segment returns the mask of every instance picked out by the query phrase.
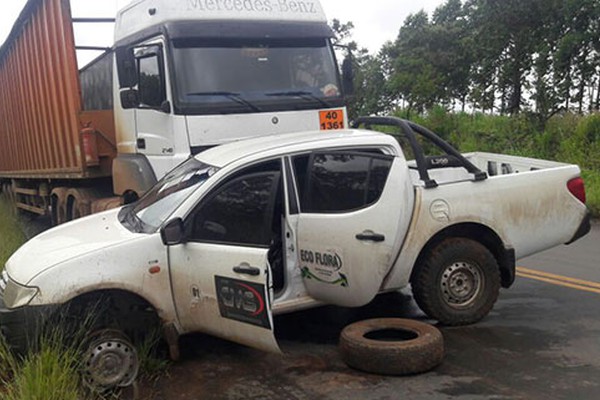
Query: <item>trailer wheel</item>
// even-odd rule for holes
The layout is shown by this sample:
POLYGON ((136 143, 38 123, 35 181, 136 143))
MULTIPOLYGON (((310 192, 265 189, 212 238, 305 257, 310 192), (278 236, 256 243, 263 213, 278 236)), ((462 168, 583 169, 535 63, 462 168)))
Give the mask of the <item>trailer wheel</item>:
POLYGON ((478 242, 465 238, 448 238, 429 250, 422 264, 418 266, 411 281, 415 300, 422 310, 431 317, 446 325, 465 325, 479 321, 489 313, 498 297, 500 285, 500 272, 498 264, 491 252, 484 246, 478 242))
POLYGON ((51 211, 52 224, 55 226, 67 222, 66 211, 67 206, 66 201, 66 196, 68 188, 62 187, 57 187, 52 189, 50 197, 51 211))
POLYGON ((343 361, 352 368, 372 373, 386 375, 405 375, 425 372, 439 365, 442 361, 444 353, 443 337, 438 329, 428 324, 412 320, 396 318, 383 318, 360 321, 349 325, 341 332, 339 347, 343 361))

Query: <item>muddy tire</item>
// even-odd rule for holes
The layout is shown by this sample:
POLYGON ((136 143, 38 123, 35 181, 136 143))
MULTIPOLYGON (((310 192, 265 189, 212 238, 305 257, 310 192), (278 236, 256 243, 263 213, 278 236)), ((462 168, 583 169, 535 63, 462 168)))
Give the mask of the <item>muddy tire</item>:
POLYGON ((443 338, 441 332, 436 328, 428 324, 412 320, 396 318, 382 318, 360 321, 349 325, 341 332, 339 347, 343 361, 352 368, 371 373, 386 375, 405 375, 421 373, 432 369, 442 362, 444 351, 443 338))
POLYGON ((500 281, 500 272, 498 264, 491 252, 483 245, 473 240, 464 238, 448 238, 429 250, 422 264, 418 266, 411 280, 414 296, 417 303, 426 314, 443 324, 452 326, 472 324, 484 318, 491 310, 499 295, 500 281))

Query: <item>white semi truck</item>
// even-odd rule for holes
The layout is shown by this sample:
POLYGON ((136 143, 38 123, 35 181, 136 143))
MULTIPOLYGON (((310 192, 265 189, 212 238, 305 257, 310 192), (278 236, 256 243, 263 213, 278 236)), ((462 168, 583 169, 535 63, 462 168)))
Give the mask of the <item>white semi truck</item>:
POLYGON ((312 130, 346 129, 348 121, 343 97, 351 88, 351 68, 346 60, 346 75, 341 76, 332 43, 333 34, 318 0, 134 0, 117 14, 115 25, 115 41, 112 47, 78 73, 75 51, 91 47, 74 45, 73 23, 107 23, 106 19, 72 18, 68 0, 29 0, 0 53, 0 87, 4 97, 12 100, 0 102, 0 178, 2 189, 13 201, 16 208, 39 214, 50 214, 57 224, 115 205, 115 195, 130 201, 139 197, 170 170, 189 157, 216 145, 256 136, 312 130))

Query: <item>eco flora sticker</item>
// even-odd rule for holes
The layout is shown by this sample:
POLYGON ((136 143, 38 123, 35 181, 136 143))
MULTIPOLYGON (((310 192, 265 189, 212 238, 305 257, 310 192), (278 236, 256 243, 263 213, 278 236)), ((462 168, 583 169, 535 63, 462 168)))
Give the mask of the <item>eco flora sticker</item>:
POLYGON ((346 275, 341 272, 344 265, 344 259, 341 250, 337 249, 327 249, 323 251, 311 249, 300 249, 300 263, 303 278, 315 280, 319 282, 346 287, 348 287, 349 283, 346 275))

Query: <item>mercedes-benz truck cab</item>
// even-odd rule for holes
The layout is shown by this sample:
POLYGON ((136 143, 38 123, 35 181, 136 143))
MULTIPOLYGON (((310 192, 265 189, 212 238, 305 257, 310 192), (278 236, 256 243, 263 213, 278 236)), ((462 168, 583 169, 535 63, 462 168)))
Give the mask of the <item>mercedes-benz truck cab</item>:
POLYGON ((114 76, 115 115, 118 155, 113 164, 115 193, 123 195, 127 191, 141 194, 170 170, 190 156, 216 145, 254 136, 314 130, 334 130, 347 128, 347 114, 344 104, 345 92, 332 44, 333 35, 319 1, 254 0, 136 0, 118 13, 115 30, 116 72, 114 76))

